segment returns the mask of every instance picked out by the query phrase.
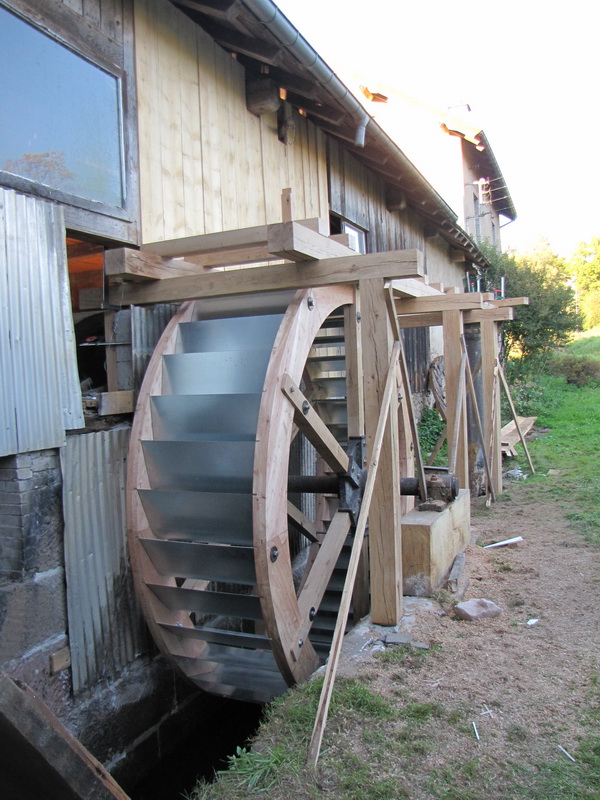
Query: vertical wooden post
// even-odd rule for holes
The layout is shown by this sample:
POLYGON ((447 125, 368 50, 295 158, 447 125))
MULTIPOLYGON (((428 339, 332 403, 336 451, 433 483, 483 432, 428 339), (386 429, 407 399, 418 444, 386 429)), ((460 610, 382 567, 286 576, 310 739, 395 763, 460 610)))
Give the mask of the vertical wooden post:
POLYGON ((489 454, 493 488, 496 494, 500 494, 503 488, 502 478, 501 428, 500 395, 500 384, 495 374, 499 348, 498 341, 498 323, 489 320, 481 322, 482 360, 481 365, 483 384, 483 419, 486 447, 491 447, 489 454))
MULTIPOLYGON (((369 516, 369 534, 371 593, 371 614, 374 624, 395 625, 402 616, 402 578, 401 517, 397 398, 394 402, 387 420, 384 438, 379 460, 379 469, 369 516)), ((364 393, 365 407, 365 426, 368 458, 371 454, 382 401, 393 343, 386 302, 386 291, 382 280, 375 279, 360 281, 364 393)))
MULTIPOLYGON (((360 293, 356 288, 355 301, 353 305, 345 307, 344 316, 346 377, 347 391, 347 421, 349 437, 361 437, 365 436, 364 413, 364 396, 362 372, 362 347, 360 301, 360 293)), ((355 623, 369 613, 369 570, 368 541, 365 537, 363 544, 352 596, 352 611, 355 623)))
POLYGON ((468 447, 467 440, 465 374, 461 367, 462 356, 461 337, 463 333, 463 322, 461 310, 452 309, 442 312, 443 326, 445 371, 446 379, 446 401, 447 437, 449 445, 457 440, 456 463, 456 474, 461 488, 469 488, 468 447))
MULTIPOLYGON (((105 347, 105 357, 107 381, 107 391, 111 392, 119 390, 117 372, 117 347, 105 347)), ((115 311, 104 311, 104 330, 105 342, 116 342, 115 325, 115 311)))

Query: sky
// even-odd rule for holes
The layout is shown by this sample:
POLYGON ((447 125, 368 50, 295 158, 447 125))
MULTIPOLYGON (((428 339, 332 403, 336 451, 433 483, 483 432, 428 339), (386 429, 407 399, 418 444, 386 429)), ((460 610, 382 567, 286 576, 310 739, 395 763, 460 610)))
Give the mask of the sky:
POLYGON ((444 110, 469 103, 473 122, 484 130, 508 185, 519 218, 502 229, 502 246, 524 252, 535 245, 541 236, 548 240, 554 252, 568 259, 579 243, 600 236, 600 57, 599 46, 600 6, 591 0, 571 0, 565 4, 552 0, 515 0, 467 2, 463 0, 276 0, 277 5, 342 81, 349 83, 360 75, 418 99, 444 110))

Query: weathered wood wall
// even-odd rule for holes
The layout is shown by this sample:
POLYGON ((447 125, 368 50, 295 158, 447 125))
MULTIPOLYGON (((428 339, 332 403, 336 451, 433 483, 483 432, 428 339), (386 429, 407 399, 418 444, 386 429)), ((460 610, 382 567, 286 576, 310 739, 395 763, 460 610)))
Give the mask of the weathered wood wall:
POLYGON ((136 57, 139 118, 142 239, 146 242, 281 221, 281 190, 292 186, 297 218, 328 216, 325 136, 303 117, 297 115, 295 143, 288 146, 278 141, 276 116, 272 113, 259 118, 247 111, 245 99, 245 74, 240 64, 223 50, 202 30, 165 0, 137 0, 135 8, 136 57))
POLYGON ((123 10, 123 0, 57 0, 63 5, 81 16, 88 24, 119 44, 123 44, 123 10))

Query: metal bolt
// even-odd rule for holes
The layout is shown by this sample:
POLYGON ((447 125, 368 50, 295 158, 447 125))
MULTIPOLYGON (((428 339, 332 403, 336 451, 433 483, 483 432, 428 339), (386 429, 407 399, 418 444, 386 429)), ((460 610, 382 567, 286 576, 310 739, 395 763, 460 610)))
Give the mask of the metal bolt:
POLYGON ((310 409, 310 403, 306 400, 305 400, 302 405, 302 410, 305 416, 309 413, 310 409))
POLYGON ((290 393, 293 393, 295 390, 295 386, 292 384, 289 389, 290 393))
POLYGON ((309 612, 309 618, 312 622, 315 618, 317 613, 315 608, 313 607, 312 607, 309 612))
POLYGON ((303 647, 304 641, 303 639, 299 639, 298 642, 298 647, 301 648, 303 647))
POLYGON ((403 399, 403 396, 401 392, 399 392, 398 395, 398 403, 401 403, 403 399))
POLYGON ((313 298, 309 296, 307 299, 307 305, 309 310, 313 310, 315 304, 313 298))
POLYGON ((360 322, 362 318, 362 316, 360 312, 357 312, 356 316, 357 322, 360 322))
POLYGON ((278 548, 275 546, 271 548, 270 555, 270 559, 274 564, 278 558, 279 552, 278 548))

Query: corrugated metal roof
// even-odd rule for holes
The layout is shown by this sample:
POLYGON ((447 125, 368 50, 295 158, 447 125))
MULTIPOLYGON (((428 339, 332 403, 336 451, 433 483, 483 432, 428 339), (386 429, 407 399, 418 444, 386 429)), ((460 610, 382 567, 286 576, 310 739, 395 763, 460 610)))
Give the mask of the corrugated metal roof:
POLYGON ((74 692, 78 692, 93 685, 103 678, 114 677, 146 647, 143 624, 135 598, 126 546, 125 498, 126 465, 130 428, 123 426, 106 431, 71 435, 61 453, 63 480, 63 504, 65 523, 65 569, 66 573, 68 622, 74 692))
POLYGON ((0 189, 0 306, 3 315, 0 324, 0 367, 3 385, 0 395, 0 455, 39 450, 63 446, 66 429, 80 428, 84 425, 76 357, 74 332, 70 301, 63 212, 61 207, 40 199, 18 194, 10 190, 0 189))

